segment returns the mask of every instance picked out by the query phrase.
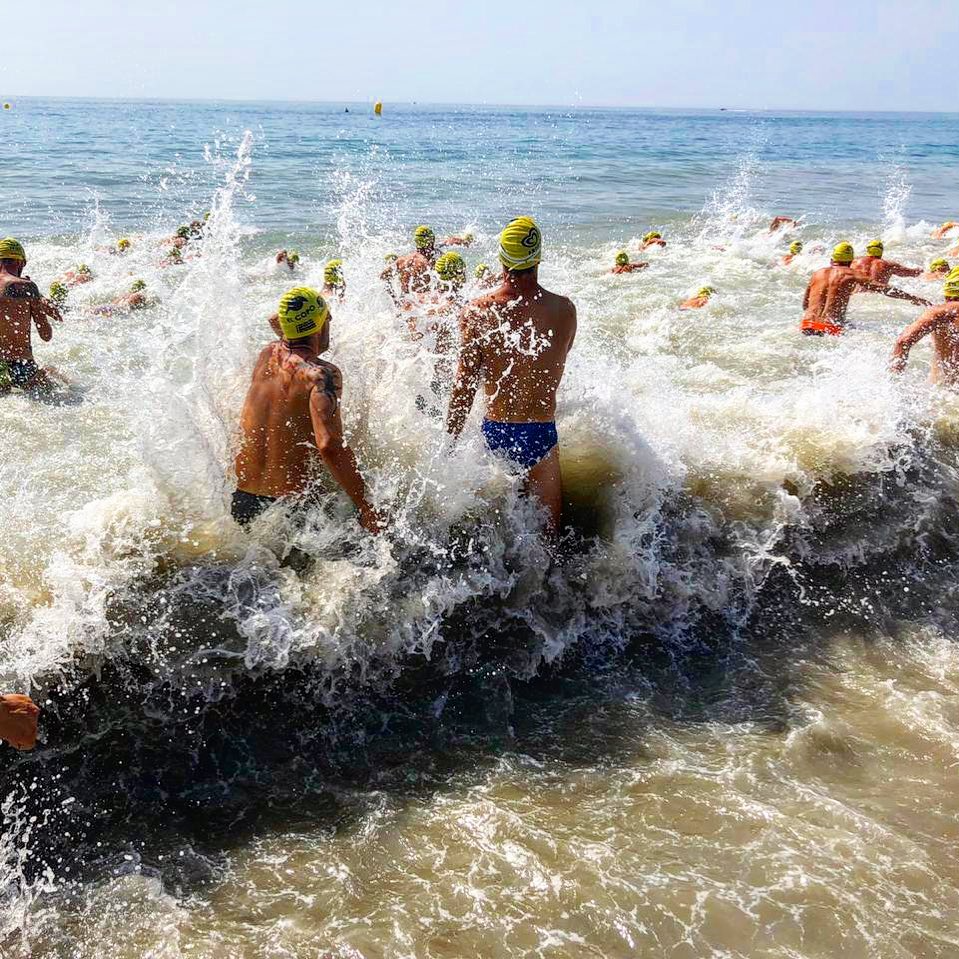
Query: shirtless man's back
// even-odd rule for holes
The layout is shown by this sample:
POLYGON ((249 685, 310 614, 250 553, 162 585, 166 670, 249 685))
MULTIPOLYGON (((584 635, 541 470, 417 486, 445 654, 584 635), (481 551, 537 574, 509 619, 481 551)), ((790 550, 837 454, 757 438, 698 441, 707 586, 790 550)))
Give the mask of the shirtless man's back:
POLYGON ((934 353, 931 374, 932 382, 959 389, 959 267, 950 273, 944 286, 945 302, 927 310, 899 336, 894 348, 891 366, 894 372, 901 372, 905 369, 910 351, 915 344, 928 335, 932 336, 934 353))
POLYGON ((406 295, 425 292, 429 287, 429 275, 437 256, 435 244, 435 235, 432 229, 426 226, 418 226, 414 232, 415 251, 397 259, 394 265, 400 284, 401 294, 406 295))
POLYGON ((288 292, 281 300, 277 318, 283 338, 264 347, 257 360, 241 417, 242 440, 235 464, 237 483, 231 511, 239 524, 246 525, 280 497, 304 497, 321 462, 358 507, 362 526, 372 532, 378 532, 382 523, 366 497, 365 486, 350 448, 344 443, 339 404, 342 388, 341 371, 319 357, 329 347, 329 309, 322 297, 309 288, 297 288, 288 292))
POLYGON ((801 324, 801 333, 811 336, 842 335, 846 324, 846 315, 851 297, 856 292, 876 292, 891 298, 907 300, 918 305, 929 306, 928 302, 905 292, 874 282, 855 272, 851 267, 854 257, 852 246, 848 243, 839 243, 834 250, 831 265, 815 272, 812 276, 806 290, 803 302, 804 313, 801 324))
POLYGON ((36 284, 27 276, 22 275, 27 261, 22 245, 11 237, 0 240, 0 360, 10 384, 27 390, 48 392, 56 387, 52 378, 58 375, 52 370, 41 370, 35 362, 32 349, 32 330, 34 326, 42 341, 49 342, 53 336, 51 320, 62 322, 62 317, 54 304, 42 297, 36 284))
POLYGON ((538 267, 541 257, 541 235, 533 220, 524 217, 512 222, 502 233, 500 254, 505 270, 501 287, 467 305, 460 317, 461 341, 458 371, 449 407, 448 430, 455 437, 462 431, 481 378, 485 385, 486 409, 483 432, 490 450, 500 453, 526 472, 526 487, 548 510, 550 531, 554 534, 559 530, 562 506, 562 488, 555 421, 556 395, 576 333, 576 309, 570 300, 547 291, 538 283, 538 267))
POLYGON ((867 247, 868 256, 859 258, 853 261, 852 266, 853 270, 875 283, 886 285, 892 276, 898 276, 915 277, 921 275, 922 270, 918 268, 910 268, 890 260, 883 259, 884 246, 881 240, 874 240, 867 247))

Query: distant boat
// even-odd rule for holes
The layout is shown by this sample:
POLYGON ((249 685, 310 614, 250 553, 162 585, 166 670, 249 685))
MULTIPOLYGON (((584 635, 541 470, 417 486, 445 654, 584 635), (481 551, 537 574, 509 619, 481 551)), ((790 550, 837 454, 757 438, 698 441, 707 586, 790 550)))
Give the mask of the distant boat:
POLYGON ((345 107, 345 113, 350 113, 348 106, 346 109, 345 107))

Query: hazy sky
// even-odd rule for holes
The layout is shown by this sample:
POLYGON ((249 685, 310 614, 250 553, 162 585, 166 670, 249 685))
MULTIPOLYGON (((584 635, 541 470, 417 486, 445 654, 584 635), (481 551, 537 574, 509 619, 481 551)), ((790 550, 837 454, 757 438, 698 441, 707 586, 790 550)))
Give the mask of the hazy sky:
POLYGON ((833 109, 955 110, 955 46, 959 33, 959 0, 881 0, 762 2, 739 0, 655 0, 651 3, 602 3, 549 0, 510 4, 363 0, 359 2, 253 3, 246 0, 39 0, 16 5, 15 20, 7 24, 0 68, 0 98, 28 95, 239 99, 365 100, 518 104, 833 109))

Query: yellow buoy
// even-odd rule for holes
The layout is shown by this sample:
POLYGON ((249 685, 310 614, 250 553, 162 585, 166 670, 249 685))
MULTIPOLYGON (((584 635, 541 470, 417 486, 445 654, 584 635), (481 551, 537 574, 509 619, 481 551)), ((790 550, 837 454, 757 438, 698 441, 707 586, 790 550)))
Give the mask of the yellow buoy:
POLYGON ((383 105, 381 101, 377 101, 374 106, 374 111, 375 115, 380 116, 382 113, 383 105))
POLYGON ((7 110, 11 109, 11 104, 7 102, 6 101, 3 105, 3 110, 7 110))

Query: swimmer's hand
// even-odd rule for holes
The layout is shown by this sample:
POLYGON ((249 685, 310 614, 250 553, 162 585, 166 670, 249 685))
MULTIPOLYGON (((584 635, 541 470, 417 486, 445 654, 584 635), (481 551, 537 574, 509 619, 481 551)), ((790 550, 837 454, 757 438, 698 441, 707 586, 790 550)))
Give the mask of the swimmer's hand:
POLYGON ((0 695, 0 739, 6 740, 17 750, 32 750, 36 744, 37 730, 37 720, 40 710, 29 697, 17 694, 0 695))
POLYGON ((899 354, 895 354, 890 362, 889 367, 890 372, 897 374, 901 374, 905 371, 907 363, 907 356, 899 354))

